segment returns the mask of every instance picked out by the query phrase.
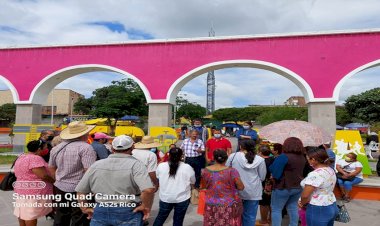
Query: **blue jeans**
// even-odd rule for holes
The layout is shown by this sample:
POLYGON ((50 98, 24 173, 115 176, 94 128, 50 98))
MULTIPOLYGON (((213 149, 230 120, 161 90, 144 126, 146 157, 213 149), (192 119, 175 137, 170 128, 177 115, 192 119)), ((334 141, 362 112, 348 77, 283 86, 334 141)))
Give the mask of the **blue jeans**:
POLYGON ((282 211, 285 206, 286 208, 290 219, 289 226, 298 226, 298 222, 299 218, 298 213, 298 207, 297 202, 300 197, 302 190, 301 188, 296 188, 294 189, 274 189, 272 192, 271 202, 272 214, 272 226, 281 226, 282 218, 282 211))
POLYGON ((160 200, 159 205, 159 212, 154 222, 153 226, 163 226, 172 209, 174 208, 173 225, 174 226, 182 226, 186 212, 190 202, 190 199, 187 200, 179 203, 167 203, 160 200))
POLYGON ((319 206, 308 204, 306 210, 306 217, 307 225, 310 226, 332 226, 334 225, 334 221, 338 213, 338 208, 336 204, 337 203, 334 203, 328 206, 319 206))
POLYGON ((356 177, 351 181, 347 180, 343 180, 339 178, 337 178, 338 185, 342 187, 343 186, 345 190, 350 191, 352 190, 352 186, 360 183, 364 180, 363 179, 356 177))
POLYGON ((120 226, 118 225, 125 226, 142 226, 143 224, 143 213, 141 212, 133 213, 134 208, 126 207, 101 207, 97 206, 94 210, 94 213, 90 223, 90 226, 120 226))
POLYGON ((194 170, 195 174, 196 181, 195 184, 195 188, 199 188, 200 186, 201 175, 202 165, 202 163, 204 168, 205 161, 204 156, 199 156, 197 157, 186 157, 185 159, 185 163, 189 164, 194 170))
POLYGON ((245 226, 250 226, 255 225, 257 212, 259 201, 257 200, 243 200, 243 208, 242 221, 242 225, 245 226))

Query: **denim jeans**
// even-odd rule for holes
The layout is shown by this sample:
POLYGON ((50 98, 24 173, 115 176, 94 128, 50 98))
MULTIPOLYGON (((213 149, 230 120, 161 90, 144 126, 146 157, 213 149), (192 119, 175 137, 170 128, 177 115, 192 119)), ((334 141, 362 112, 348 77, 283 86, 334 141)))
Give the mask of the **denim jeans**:
POLYGON ((306 221, 308 226, 332 226, 334 225, 334 221, 338 213, 338 208, 336 204, 337 203, 334 203, 328 206, 319 206, 308 204, 306 210, 306 221))
POLYGON ((347 180, 343 180, 339 178, 337 178, 337 183, 338 181, 339 186, 343 186, 345 190, 350 191, 352 190, 352 186, 358 184, 362 182, 364 180, 361 178, 356 177, 351 181, 347 180))
POLYGON ((294 189, 274 189, 272 192, 271 202, 272 214, 272 226, 281 226, 282 218, 282 210, 285 206, 286 207, 290 220, 289 225, 292 226, 298 226, 298 222, 299 218, 298 213, 298 206, 297 202, 300 197, 302 190, 301 188, 296 188, 294 189))
POLYGON ((94 213, 89 226, 142 226, 143 224, 143 213, 141 212, 132 213, 134 208, 128 207, 101 207, 97 206, 94 211, 94 213))
POLYGON ((199 188, 200 187, 201 173, 202 168, 202 164, 205 164, 205 161, 203 156, 200 156, 196 157, 186 157, 185 159, 185 163, 189 164, 194 170, 195 174, 196 181, 195 184, 195 188, 199 188))
POLYGON ((172 209, 174 208, 173 225, 174 226, 182 226, 186 212, 190 202, 190 199, 187 200, 179 203, 167 203, 160 200, 159 205, 159 212, 154 222, 153 226, 163 226, 172 209))
POLYGON ((242 221, 242 225, 245 226, 251 226, 256 224, 256 218, 259 201, 257 200, 243 200, 243 208, 242 221))

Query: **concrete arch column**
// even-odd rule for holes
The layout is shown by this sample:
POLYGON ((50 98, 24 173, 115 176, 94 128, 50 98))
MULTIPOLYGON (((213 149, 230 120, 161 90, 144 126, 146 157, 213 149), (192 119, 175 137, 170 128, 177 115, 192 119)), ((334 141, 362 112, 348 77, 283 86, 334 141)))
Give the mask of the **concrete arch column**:
MULTIPOLYGON (((16 118, 15 123, 16 125, 25 124, 29 124, 27 125, 34 124, 41 124, 42 105, 40 104, 16 104, 16 118)), ((24 152, 26 136, 25 134, 18 134, 16 133, 13 139, 13 151, 19 153, 24 152)))
POLYGON ((149 103, 148 127, 159 126, 169 127, 171 126, 172 114, 172 107, 173 105, 169 103, 149 103))
POLYGON ((336 110, 335 101, 321 101, 317 102, 309 102, 308 105, 308 121, 313 124, 319 126, 324 129, 333 137, 335 136, 336 126, 336 110))

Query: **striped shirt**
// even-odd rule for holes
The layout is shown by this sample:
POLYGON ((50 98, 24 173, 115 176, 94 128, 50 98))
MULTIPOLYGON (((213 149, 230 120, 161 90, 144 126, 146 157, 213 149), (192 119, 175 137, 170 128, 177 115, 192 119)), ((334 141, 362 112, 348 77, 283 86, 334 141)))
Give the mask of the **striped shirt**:
POLYGON ((54 184, 56 187, 65 192, 75 192, 75 188, 84 175, 86 169, 87 169, 95 162, 97 157, 96 153, 91 145, 83 141, 74 141, 66 146, 65 146, 69 141, 64 141, 52 149, 49 162, 49 167, 57 168, 56 173, 56 181, 54 184))
POLYGON ((203 141, 200 139, 198 139, 192 142, 193 141, 189 138, 188 138, 184 140, 180 147, 184 152, 185 153, 185 157, 197 157, 202 155, 202 153, 199 153, 195 150, 198 150, 200 147, 202 151, 205 151, 205 149, 203 141))

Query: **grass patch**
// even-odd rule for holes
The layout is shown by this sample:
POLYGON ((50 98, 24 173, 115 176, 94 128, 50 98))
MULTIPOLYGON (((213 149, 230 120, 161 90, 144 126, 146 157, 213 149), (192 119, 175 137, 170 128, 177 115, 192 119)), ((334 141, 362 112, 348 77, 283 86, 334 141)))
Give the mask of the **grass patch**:
POLYGON ((0 155, 0 164, 12 164, 17 157, 18 156, 10 155, 0 155))
POLYGON ((13 148, 9 147, 1 147, 0 149, 0 153, 12 152, 13 150, 13 148))

